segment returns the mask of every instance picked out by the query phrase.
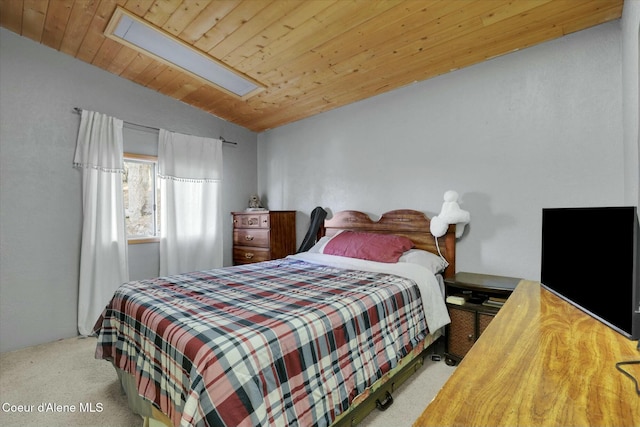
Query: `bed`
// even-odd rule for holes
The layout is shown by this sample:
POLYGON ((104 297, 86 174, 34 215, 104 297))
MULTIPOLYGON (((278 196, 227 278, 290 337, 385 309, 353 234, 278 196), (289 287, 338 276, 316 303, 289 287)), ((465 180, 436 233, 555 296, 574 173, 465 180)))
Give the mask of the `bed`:
POLYGON ((325 221, 318 234, 319 241, 309 252, 271 261, 132 282, 120 286, 95 327, 98 338, 95 358, 109 360, 115 368, 132 410, 145 418, 145 425, 221 426, 226 425, 268 425, 333 426, 357 424, 375 406, 384 409, 392 402, 392 391, 420 366, 427 347, 439 337, 449 320, 444 301, 441 278, 455 274, 455 230, 453 226, 437 241, 429 232, 429 218, 415 210, 394 210, 375 221, 360 211, 342 211, 325 221))

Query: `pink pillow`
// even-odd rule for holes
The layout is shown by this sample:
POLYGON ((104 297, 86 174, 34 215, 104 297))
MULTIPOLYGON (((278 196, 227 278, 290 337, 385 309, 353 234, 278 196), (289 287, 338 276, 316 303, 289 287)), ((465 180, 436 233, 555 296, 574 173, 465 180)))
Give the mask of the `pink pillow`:
POLYGON ((345 231, 332 238, 326 245, 323 251, 324 254, 336 255, 380 262, 393 263, 397 262, 404 252, 414 247, 412 240, 405 237, 395 235, 345 231))

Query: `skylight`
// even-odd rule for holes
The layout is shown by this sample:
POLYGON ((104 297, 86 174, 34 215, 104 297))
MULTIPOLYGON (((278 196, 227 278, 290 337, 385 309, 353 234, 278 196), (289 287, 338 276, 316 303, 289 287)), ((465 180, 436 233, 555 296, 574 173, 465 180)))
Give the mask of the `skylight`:
POLYGON ((202 79, 227 92, 242 98, 246 97, 259 89, 264 88, 257 81, 232 70, 204 53, 197 50, 169 34, 154 27, 135 16, 128 14, 123 8, 117 8, 105 32, 106 36, 154 58, 179 68, 195 77, 202 79))

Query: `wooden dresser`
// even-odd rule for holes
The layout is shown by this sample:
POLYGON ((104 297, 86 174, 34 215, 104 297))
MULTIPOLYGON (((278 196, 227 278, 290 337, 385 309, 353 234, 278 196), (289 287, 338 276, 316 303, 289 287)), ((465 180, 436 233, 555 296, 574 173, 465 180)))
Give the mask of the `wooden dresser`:
POLYGON ((233 220, 233 265, 259 262, 281 258, 296 252, 296 211, 256 211, 254 212, 232 212, 233 220))
MULTIPOLYGON (((522 280, 499 312, 444 386, 412 426, 416 427, 441 426, 640 426, 640 398, 632 381, 616 369, 616 362, 639 360, 640 354, 635 343, 541 287, 537 282, 522 280)), ((640 365, 628 365, 623 368, 636 378, 640 378, 640 365)))

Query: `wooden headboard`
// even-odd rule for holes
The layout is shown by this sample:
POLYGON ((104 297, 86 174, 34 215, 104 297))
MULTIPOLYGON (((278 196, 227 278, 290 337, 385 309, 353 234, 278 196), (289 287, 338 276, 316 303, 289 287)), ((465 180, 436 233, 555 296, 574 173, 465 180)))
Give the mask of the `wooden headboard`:
MULTIPOLYGON (((325 220, 318 233, 319 237, 326 236, 331 236, 342 230, 346 230, 400 235, 411 239, 417 249, 422 249, 437 254, 436 238, 430 233, 430 220, 423 212, 405 209, 385 212, 378 221, 374 221, 366 214, 359 211, 349 210, 338 212, 330 219, 325 220)), ((447 278, 455 275, 455 246, 456 242, 455 235, 455 225, 451 225, 444 236, 438 238, 438 245, 442 254, 449 264, 443 275, 447 278)))

